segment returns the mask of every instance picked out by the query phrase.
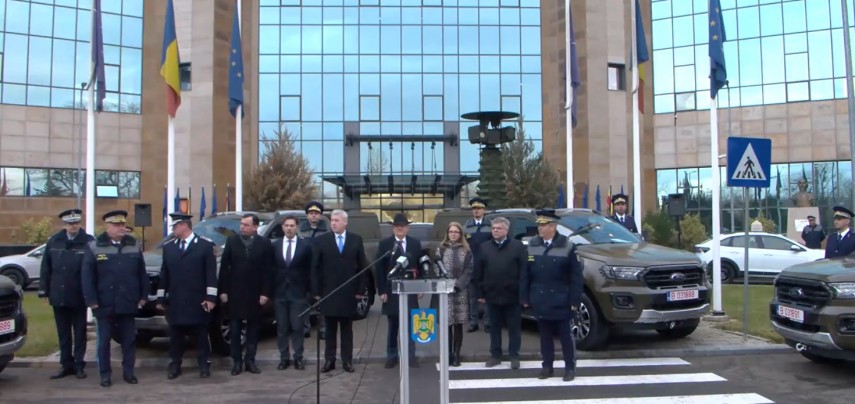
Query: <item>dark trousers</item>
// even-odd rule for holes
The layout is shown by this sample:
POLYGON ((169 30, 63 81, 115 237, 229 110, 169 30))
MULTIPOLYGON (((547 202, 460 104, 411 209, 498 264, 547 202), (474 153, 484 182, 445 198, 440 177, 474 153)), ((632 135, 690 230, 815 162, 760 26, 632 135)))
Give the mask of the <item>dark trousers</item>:
POLYGON ((87 313, 86 307, 53 307, 54 314, 60 350, 60 361, 62 368, 67 370, 76 369, 83 369, 86 364, 84 358, 86 349, 87 339, 86 321, 87 313))
POLYGON ((169 353, 171 361, 171 365, 181 366, 183 356, 185 351, 186 339, 187 335, 192 335, 196 337, 197 355, 197 363, 200 368, 208 366, 209 363, 210 349, 208 334, 208 326, 203 324, 198 325, 171 325, 169 328, 169 353))
POLYGON ((557 334, 562 346, 562 350, 566 369, 575 369, 576 360, 575 357, 575 341, 572 335, 571 328, 571 321, 569 320, 538 320, 538 326, 540 337, 540 348, 543 361, 542 366, 545 368, 553 368, 553 362, 555 357, 554 338, 557 334))
MULTIPOLYGON (((398 358, 398 344, 400 320, 399 316, 387 316, 388 327, 387 330, 387 359, 394 360, 398 358)), ((407 337, 408 345, 408 353, 410 359, 415 358, 415 343, 412 338, 407 337)), ((407 315, 407 329, 410 329, 412 321, 407 315)))
POLYGON ((501 326, 503 322, 507 325, 509 342, 508 347, 508 353, 511 358, 519 358, 519 352, 521 344, 521 306, 519 303, 503 304, 493 304, 487 303, 487 310, 488 321, 490 328, 490 351, 491 357, 500 359, 502 356, 502 328, 501 326))
POLYGON ((260 319, 257 318, 253 319, 230 319, 229 331, 230 339, 230 355, 233 361, 240 362, 242 353, 241 340, 241 331, 243 327, 243 322, 246 321, 246 331, 243 356, 244 362, 255 362, 256 356, 260 323, 260 319))
POLYGON ((122 362, 123 376, 131 377, 134 373, 135 357, 135 316, 128 314, 123 314, 119 315, 108 315, 97 318, 97 358, 99 371, 101 378, 108 378, 112 375, 110 342, 115 334, 120 343, 122 352, 122 362))
POLYGON ((478 325, 481 318, 484 314, 483 311, 482 304, 478 302, 477 293, 477 288, 474 282, 470 282, 468 286, 469 314, 469 325, 472 326, 478 325))
MULTIPOLYGON (((274 302, 275 316, 277 324, 277 343, 280 355, 280 360, 287 360, 290 356, 290 349, 293 348, 293 359, 298 360, 303 358, 304 346, 304 341, 303 337, 304 329, 304 322, 300 315, 308 306, 306 299, 299 299, 288 297, 281 298, 277 297, 274 302)), ((309 316, 308 312, 303 317, 308 320, 309 316)))
POLYGON ((326 327, 325 346, 324 356, 327 361, 334 361, 336 357, 338 331, 340 326, 341 340, 341 357, 344 362, 352 363, 353 347, 353 336, 352 323, 353 321, 351 317, 339 317, 325 316, 326 327))

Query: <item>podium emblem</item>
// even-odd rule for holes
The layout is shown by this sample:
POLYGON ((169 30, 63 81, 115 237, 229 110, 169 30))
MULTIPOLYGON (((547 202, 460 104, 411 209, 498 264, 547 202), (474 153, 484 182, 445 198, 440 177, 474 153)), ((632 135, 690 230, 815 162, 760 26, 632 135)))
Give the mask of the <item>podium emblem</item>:
POLYGON ((425 344, 432 342, 436 336, 435 329, 436 317, 437 319, 436 309, 411 309, 411 314, 412 320, 410 333, 413 340, 418 343, 425 344))

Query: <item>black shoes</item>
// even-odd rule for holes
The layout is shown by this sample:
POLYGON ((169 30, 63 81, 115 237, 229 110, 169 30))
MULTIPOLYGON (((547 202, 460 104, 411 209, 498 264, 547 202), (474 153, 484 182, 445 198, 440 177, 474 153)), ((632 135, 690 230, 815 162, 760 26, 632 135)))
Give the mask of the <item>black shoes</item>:
POLYGON ((126 383, 131 384, 138 384, 138 379, 133 375, 126 375, 128 376, 123 376, 123 379, 126 383))
POLYGON ((178 364, 170 364, 169 367, 167 376, 168 380, 172 380, 180 376, 182 372, 181 370, 181 366, 178 364))
POLYGON ((54 380, 66 377, 66 376, 75 375, 75 371, 76 370, 72 369, 63 368, 56 373, 50 376, 50 380, 54 380))
POLYGON ((291 361, 286 359, 287 360, 281 360, 277 367, 277 370, 284 370, 291 366, 291 361))
POLYGON ((307 330, 308 331, 305 331, 303 336, 305 337, 303 338, 310 338, 311 336, 311 332, 307 330))
POLYGON ((325 331, 319 331, 319 339, 324 340, 325 340, 325 331))
POLYGON ((454 367, 458 367, 461 366, 460 355, 459 353, 455 353, 451 355, 450 366, 454 367))
POLYGON ((351 362, 344 362, 342 367, 344 371, 349 373, 353 373, 355 370, 351 362))
POLYGON ((472 325, 471 324, 467 330, 467 332, 475 332, 479 330, 479 326, 476 324, 472 325))
POLYGON ((235 361, 233 364, 232 370, 231 371, 231 375, 234 376, 241 374, 243 369, 243 365, 240 361, 235 361))
POLYGON ((326 373, 331 371, 335 369, 335 360, 326 360, 321 370, 322 373, 326 373))
POLYGON ((546 379, 553 376, 554 373, 553 368, 542 368, 538 376, 538 379, 546 379))
POLYGON ((296 359, 294 362, 294 368, 297 370, 305 370, 305 366, 302 360, 303 359, 296 359))
POLYGON ((76 378, 79 379, 84 379, 88 376, 83 368, 78 368, 75 372, 76 378))
POLYGON ((572 381, 575 379, 575 371, 574 369, 566 368, 565 370, 565 374, 563 378, 563 381, 567 382, 572 381))
POLYGON ((108 388, 112 385, 110 377, 106 377, 101 379, 100 386, 104 388, 108 388))
POLYGON ((200 369, 200 378, 209 378, 210 376, 210 365, 206 365, 208 366, 201 366, 200 369))
POLYGON ((395 367, 398 363, 397 359, 387 359, 384 366, 385 369, 390 369, 395 367))
POLYGON ((515 370, 520 368, 520 363, 519 358, 512 358, 510 359, 511 365, 510 364, 512 370, 513 369, 515 370))
POLYGON ((251 361, 246 363, 246 367, 245 368, 247 372, 254 374, 258 374, 262 373, 261 371, 256 365, 254 361, 251 361))

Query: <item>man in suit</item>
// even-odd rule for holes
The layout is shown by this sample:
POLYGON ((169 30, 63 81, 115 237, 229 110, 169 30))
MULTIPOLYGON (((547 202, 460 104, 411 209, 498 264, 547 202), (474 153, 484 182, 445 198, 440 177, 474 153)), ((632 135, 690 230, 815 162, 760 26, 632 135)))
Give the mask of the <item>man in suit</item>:
POLYGON ((106 388, 111 386, 110 342, 115 334, 121 346, 123 377, 124 381, 130 384, 138 384, 138 379, 134 376, 135 356, 135 316, 147 300, 149 283, 140 243, 126 233, 127 211, 118 210, 108 212, 102 217, 106 225, 106 231, 89 243, 87 251, 84 256, 81 271, 81 280, 85 304, 92 309, 97 321, 97 359, 101 381, 100 385, 106 388))
MULTIPOLYGON (((310 288, 310 282, 312 258, 312 244, 306 239, 297 235, 299 221, 296 217, 288 216, 282 222, 284 237, 274 242, 273 247, 274 258, 273 295, 275 314, 277 325, 277 343, 280 355, 278 370, 285 370, 291 365, 290 348, 293 348, 294 367, 298 370, 304 370, 303 355, 303 339, 304 325, 300 315, 308 306, 307 299, 310 288)), ((306 313, 304 317, 310 316, 306 313)))
POLYGON ((342 285, 368 266, 362 238, 358 235, 347 231, 348 214, 342 210, 334 210, 331 215, 330 226, 333 231, 320 236, 313 245, 314 249, 312 267, 312 295, 316 299, 326 298, 320 305, 320 311, 325 316, 326 328, 325 361, 322 371, 325 373, 335 369, 335 363, 337 344, 337 330, 341 328, 341 355, 344 371, 355 372, 352 364, 353 342, 352 321, 356 313, 357 301, 363 298, 361 294, 367 286, 368 276, 364 274, 349 282, 331 295, 332 291, 342 285))
POLYGON ((826 246, 825 258, 832 258, 848 256, 855 250, 855 235, 852 234, 850 227, 852 218, 855 214, 850 210, 841 206, 835 206, 833 209, 834 225, 836 232, 829 235, 826 246))
MULTIPOLYGON (((464 226, 464 230, 473 256, 473 260, 477 261, 480 256, 479 248, 481 244, 492 239, 491 230, 491 221, 484 216, 487 206, 487 202, 480 198, 472 198, 469 202, 473 217, 466 222, 464 226)), ((486 309, 477 301, 477 293, 474 282, 469 282, 469 297, 470 315, 468 332, 476 332, 479 328, 479 323, 485 315, 486 309)), ((489 332, 489 326, 485 324, 484 328, 485 332, 489 332)))
POLYGON ((197 354, 197 363, 201 378, 210 378, 210 346, 208 336, 208 328, 211 318, 211 312, 215 306, 217 291, 215 243, 194 233, 192 229, 191 215, 180 213, 170 214, 174 238, 163 246, 163 257, 161 269, 161 276, 157 293, 158 309, 165 310, 169 326, 169 348, 170 362, 168 366, 167 379, 174 379, 180 376, 186 337, 191 334, 196 338, 197 354))
POLYGON ((229 318, 230 352, 233 362, 231 375, 241 374, 244 364, 247 371, 254 374, 262 373, 255 362, 260 324, 260 316, 262 309, 271 295, 270 285, 273 263, 273 253, 271 241, 257 234, 259 219, 255 214, 244 214, 240 222, 240 234, 229 237, 225 245, 220 265, 219 282, 220 299, 229 318), (242 361, 241 330, 245 320, 246 324, 245 351, 242 361))
MULTIPOLYGON (((399 296, 392 293, 391 278, 404 278, 411 279, 420 278, 418 261, 424 254, 419 240, 408 236, 410 222, 404 213, 396 213, 392 222, 392 229, 393 235, 380 241, 378 247, 375 268, 375 275, 377 291, 382 303, 382 313, 387 316, 387 359, 384 367, 388 369, 398 365, 398 340, 399 323, 402 315, 411 324, 409 312, 399 313, 399 296), (408 257, 408 267, 399 270, 389 278, 389 272, 395 267, 397 259, 402 256, 408 257), (384 259, 380 258, 388 254, 384 259)), ((408 344, 409 366, 415 368, 420 367, 415 354, 415 344, 411 338, 407 338, 408 344)), ((417 295, 407 295, 408 308, 418 308, 417 295)))
POLYGON ((39 297, 47 299, 53 308, 60 350, 60 371, 49 378, 57 379, 74 374, 79 380, 86 377, 84 357, 87 343, 86 328, 87 309, 84 302, 81 284, 81 270, 83 258, 90 242, 95 239, 80 228, 82 210, 72 209, 60 213, 59 218, 64 222, 64 229, 52 236, 47 242, 42 258, 39 287, 39 297))
MULTIPOLYGON (((316 237, 329 232, 329 228, 327 222, 323 216, 324 205, 317 201, 311 201, 304 208, 307 218, 299 227, 298 235, 311 243, 315 241, 316 237)), ((318 329, 320 339, 325 339, 325 322, 322 314, 316 312, 318 329)), ((304 322, 304 338, 309 338, 311 326, 310 316, 306 315, 303 320, 304 322)))
POLYGON ((621 224, 632 233, 639 233, 635 222, 634 218, 626 213, 627 211, 628 196, 619 192, 618 194, 613 195, 612 200, 615 212, 612 219, 621 224))
POLYGON ((804 244, 807 248, 816 249, 820 249, 822 241, 826 239, 826 234, 823 228, 816 223, 816 218, 812 215, 807 215, 808 225, 804 227, 801 233, 801 237, 804 242, 804 244))

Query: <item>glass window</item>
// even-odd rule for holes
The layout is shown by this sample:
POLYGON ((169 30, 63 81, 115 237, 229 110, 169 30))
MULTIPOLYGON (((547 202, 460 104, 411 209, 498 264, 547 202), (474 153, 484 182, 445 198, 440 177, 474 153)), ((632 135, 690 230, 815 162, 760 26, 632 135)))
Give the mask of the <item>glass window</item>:
MULTIPOLYGON (((760 25, 759 8, 756 7, 738 8, 738 27, 739 39, 756 38, 760 33, 760 25)), ((731 40, 736 39, 735 37, 727 37, 731 40)))
POLYGON ((763 83, 780 83, 784 82, 785 78, 784 59, 784 43, 782 35, 770 37, 762 38, 762 56, 763 78, 763 83))
MULTIPOLYGON (((805 0, 805 5, 807 25, 807 30, 810 31, 830 28, 831 24, 829 14, 829 1, 823 0, 805 0)), ((851 12, 851 5, 850 7, 850 14, 851 12)))
POLYGON ((685 34, 694 32, 693 23, 693 18, 690 16, 673 18, 673 46, 677 47, 691 45, 693 44, 693 35, 687 35, 685 34))
POLYGON ((796 1, 792 2, 783 2, 783 15, 784 33, 803 32, 806 30, 805 11, 805 3, 801 1, 796 1))
POLYGON ((625 75, 625 66, 621 64, 609 64, 607 70, 608 86, 608 90, 613 91, 622 91, 626 90, 625 75))
POLYGON ((808 33, 809 59, 809 71, 811 79, 821 79, 832 78, 832 66, 828 61, 832 59, 830 31, 818 31, 808 33))
POLYGON ((779 35, 783 33, 783 21, 782 8, 781 4, 772 4, 761 6, 759 14, 760 18, 760 25, 761 35, 764 36, 779 35))
POLYGON ((379 96, 360 96, 360 120, 367 121, 379 121, 379 96))

